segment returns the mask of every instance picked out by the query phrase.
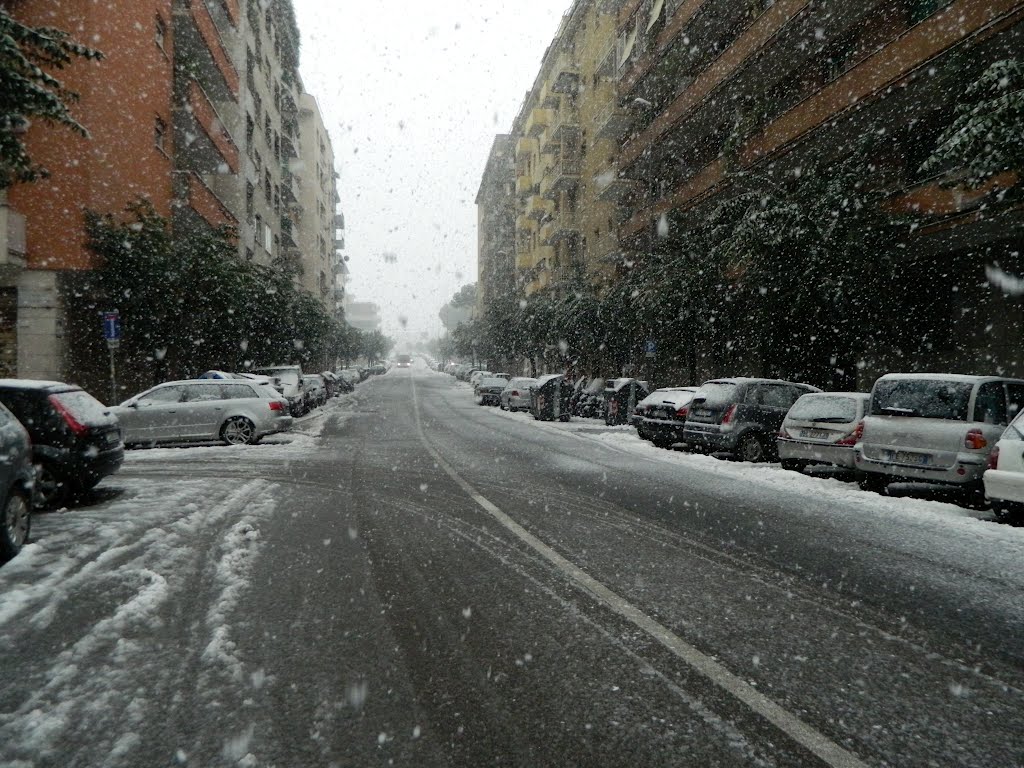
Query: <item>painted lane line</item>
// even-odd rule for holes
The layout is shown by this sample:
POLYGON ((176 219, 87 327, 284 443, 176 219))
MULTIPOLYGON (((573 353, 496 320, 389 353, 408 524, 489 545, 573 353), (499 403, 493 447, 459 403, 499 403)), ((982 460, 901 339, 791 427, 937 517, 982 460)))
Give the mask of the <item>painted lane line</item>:
POLYGON ((869 768, 860 759, 761 693, 709 656, 683 640, 677 635, 561 555, 523 527, 481 494, 450 465, 428 440, 422 423, 414 377, 410 377, 417 430, 422 444, 441 469, 479 506, 517 538, 539 554, 572 582, 600 603, 652 637, 692 669, 766 720, 832 768, 869 768))

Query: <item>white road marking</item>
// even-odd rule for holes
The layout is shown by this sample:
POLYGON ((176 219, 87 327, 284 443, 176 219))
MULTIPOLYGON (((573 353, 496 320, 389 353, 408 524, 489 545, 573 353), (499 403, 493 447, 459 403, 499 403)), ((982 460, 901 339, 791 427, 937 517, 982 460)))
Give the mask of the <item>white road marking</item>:
POLYGON ((456 471, 430 443, 423 428, 414 378, 410 376, 415 417, 420 440, 441 469, 478 505, 515 536, 543 557, 572 582, 602 604, 652 637, 695 671, 742 703, 833 768, 867 768, 866 764, 857 757, 765 696, 710 657, 691 645, 571 562, 524 528, 481 494, 456 471))

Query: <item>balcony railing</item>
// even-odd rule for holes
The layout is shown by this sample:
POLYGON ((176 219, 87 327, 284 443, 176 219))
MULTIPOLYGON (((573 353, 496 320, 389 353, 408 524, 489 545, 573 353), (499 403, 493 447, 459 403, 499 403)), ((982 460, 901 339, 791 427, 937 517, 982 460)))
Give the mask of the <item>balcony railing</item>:
POLYGON ((602 110, 597 119, 597 137, 619 141, 627 134, 633 123, 634 118, 625 108, 621 107, 613 100, 602 110))
POLYGON ((217 150, 232 173, 238 173, 240 153, 238 148, 219 115, 215 106, 197 81, 193 79, 189 84, 189 103, 194 117, 217 150))
POLYGON ((540 232, 539 237, 544 244, 551 246, 560 241, 579 234, 579 227, 577 215, 574 211, 562 211, 551 220, 545 223, 540 232))
POLYGON ((232 62, 218 28, 204 0, 186 0, 196 26, 218 69, 221 73, 229 89, 237 101, 240 91, 240 78, 232 62))
POLYGON ((542 219, 550 215, 553 211, 553 203, 549 200, 539 195, 533 195, 527 200, 526 211, 527 217, 536 220, 542 219))
POLYGON ((525 131, 527 135, 535 138, 541 135, 551 124, 554 119, 554 110, 542 108, 534 108, 527 119, 525 126, 525 131))
POLYGON ((570 107, 563 107, 555 112, 549 128, 544 136, 543 148, 545 152, 550 152, 555 150, 562 144, 563 140, 575 140, 578 144, 580 132, 580 121, 578 108, 570 107))
POLYGON ((571 57, 568 51, 563 50, 558 57, 552 70, 553 78, 551 89, 554 93, 563 94, 572 94, 578 90, 579 80, 579 66, 571 57))
POLYGON ((557 158, 553 164, 546 169, 545 174, 540 186, 541 196, 554 200, 564 189, 568 189, 578 184, 580 180, 582 163, 578 155, 567 156, 563 155, 557 158))

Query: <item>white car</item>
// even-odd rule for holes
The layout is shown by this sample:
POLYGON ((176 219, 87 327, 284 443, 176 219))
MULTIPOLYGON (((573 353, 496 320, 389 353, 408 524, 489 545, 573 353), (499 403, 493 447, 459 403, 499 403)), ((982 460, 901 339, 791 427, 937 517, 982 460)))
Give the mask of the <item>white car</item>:
POLYGON ((855 447, 863 435, 863 420, 870 406, 871 394, 855 392, 808 393, 800 397, 787 414, 777 439, 777 450, 783 469, 799 471, 812 464, 826 464, 851 469, 855 468, 855 447))
POLYGON ((517 377, 509 381, 501 394, 499 403, 502 410, 517 411, 528 411, 531 405, 530 388, 537 384, 537 379, 528 377, 517 377))
POLYGON ((468 379, 469 383, 475 388, 481 379, 494 377, 494 374, 488 371, 476 370, 468 379))
POLYGON ((990 455, 988 469, 983 476, 986 497, 990 500, 998 518, 1024 518, 1024 410, 1021 410, 1005 431, 990 455))

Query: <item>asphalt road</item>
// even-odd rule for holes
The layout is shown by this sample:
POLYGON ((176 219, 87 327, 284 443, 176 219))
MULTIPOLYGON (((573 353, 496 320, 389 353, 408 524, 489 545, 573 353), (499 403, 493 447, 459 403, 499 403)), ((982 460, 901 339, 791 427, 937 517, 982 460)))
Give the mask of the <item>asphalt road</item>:
POLYGON ((140 525, 134 538, 76 568, 82 587, 44 622, 45 604, 18 626, 0 625, 0 766, 481 766, 1016 766, 1024 764, 1024 609, 1019 569, 919 524, 865 518, 799 489, 766 491, 753 481, 730 481, 615 450, 592 439, 481 409, 454 380, 420 370, 394 371, 362 386, 353 418, 330 416, 315 453, 262 457, 258 448, 198 462, 189 456, 130 467, 111 484, 124 487, 180 476, 207 489, 209 514, 140 525), (170 597, 154 601, 149 620, 106 625, 106 634, 83 630, 125 614, 125 587, 104 588, 102 564, 130 558, 170 597))

